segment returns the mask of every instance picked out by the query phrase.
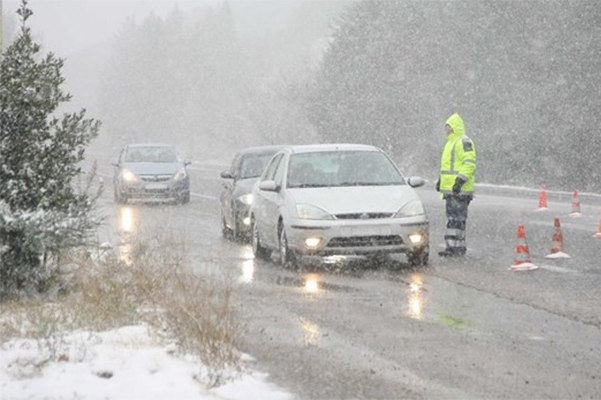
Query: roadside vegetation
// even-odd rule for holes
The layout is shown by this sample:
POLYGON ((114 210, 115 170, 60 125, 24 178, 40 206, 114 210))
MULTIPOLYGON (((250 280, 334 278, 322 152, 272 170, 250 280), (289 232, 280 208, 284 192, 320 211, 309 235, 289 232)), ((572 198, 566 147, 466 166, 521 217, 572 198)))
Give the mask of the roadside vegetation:
POLYGON ((65 338, 74 331, 100 332, 125 326, 144 325, 155 334, 159 342, 176 344, 176 352, 197 358, 203 370, 198 373, 211 385, 220 385, 231 373, 239 370, 241 356, 235 348, 241 331, 236 321, 233 303, 233 284, 224 276, 201 276, 194 274, 186 260, 185 242, 173 232, 167 232, 162 235, 136 237, 128 246, 127 255, 120 255, 111 249, 105 248, 69 250, 63 254, 64 266, 55 273, 54 295, 24 300, 5 301, 0 310, 0 346, 14 338, 28 338, 36 340, 40 351, 48 361, 68 360, 69 355, 84 350, 71 348, 65 338))
MULTIPOLYGON (((27 0, 23 0, 17 12, 20 20, 20 31, 10 46, 0 56, 0 210, 0 347, 15 338, 29 338, 37 341, 43 363, 51 361, 68 361, 74 349, 66 339, 73 331, 82 331, 90 334, 132 325, 144 325, 164 343, 173 343, 177 352, 196 358, 204 370, 198 374, 211 385, 219 385, 225 378, 225 372, 239 369, 239 355, 235 347, 239 330, 235 320, 232 302, 233 288, 227 277, 200 277, 192 272, 187 262, 185 241, 172 232, 134 237, 127 244, 127 255, 121 255, 110 246, 99 246, 95 237, 102 220, 96 205, 104 189, 93 168, 86 172, 81 168, 87 146, 100 132, 100 122, 85 117, 85 110, 57 117, 57 109, 72 97, 60 89, 65 80, 60 73, 65 61, 51 54, 41 55, 41 46, 33 41, 28 21, 33 14, 27 0)), ((83 344, 79 352, 86 352, 83 344)))

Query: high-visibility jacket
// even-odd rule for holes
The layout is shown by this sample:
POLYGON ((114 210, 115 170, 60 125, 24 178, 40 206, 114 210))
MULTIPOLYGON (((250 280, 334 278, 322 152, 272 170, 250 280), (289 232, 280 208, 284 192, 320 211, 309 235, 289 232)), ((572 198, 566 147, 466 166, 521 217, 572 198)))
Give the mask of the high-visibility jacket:
POLYGON ((477 166, 476 161, 476 152, 474 143, 465 133, 463 119, 457 114, 453 114, 446 122, 454 131, 447 135, 447 141, 443 151, 441 159, 440 180, 440 193, 451 194, 453 186, 458 176, 462 177, 466 181, 461 190, 461 195, 472 195, 475 187, 475 174, 477 166))

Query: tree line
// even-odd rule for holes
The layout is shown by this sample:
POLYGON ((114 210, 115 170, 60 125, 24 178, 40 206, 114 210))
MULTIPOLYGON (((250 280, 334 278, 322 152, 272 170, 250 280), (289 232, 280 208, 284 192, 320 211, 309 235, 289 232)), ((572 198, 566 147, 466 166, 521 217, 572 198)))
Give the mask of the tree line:
POLYGON ((601 8, 596 1, 542 0, 518 1, 505 0, 463 1, 388 1, 364 0, 341 16, 322 64, 316 74, 304 107, 310 121, 325 141, 363 141, 378 145, 392 152, 406 170, 434 177, 444 139, 444 121, 453 111, 464 115, 467 132, 475 141, 479 157, 478 181, 483 182, 536 187, 540 184, 565 190, 601 190, 601 169, 598 162, 601 151, 601 138, 598 132, 601 97, 598 87, 601 80, 601 8))

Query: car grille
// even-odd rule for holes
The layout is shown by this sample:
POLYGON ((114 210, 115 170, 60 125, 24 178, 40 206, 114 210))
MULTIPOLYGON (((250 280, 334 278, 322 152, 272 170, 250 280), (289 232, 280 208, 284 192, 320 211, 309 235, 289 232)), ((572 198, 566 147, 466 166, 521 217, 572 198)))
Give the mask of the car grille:
POLYGON ((397 235, 373 235, 371 236, 336 237, 331 239, 328 243, 326 247, 358 247, 381 246, 398 246, 403 244, 403 239, 397 235))
POLYGON ((140 177, 142 181, 147 182, 163 182, 168 181, 171 177, 171 175, 141 175, 140 177))
POLYGON ((380 219, 389 218, 393 216, 393 214, 391 213, 350 213, 348 214, 337 214, 334 216, 338 219, 380 219))

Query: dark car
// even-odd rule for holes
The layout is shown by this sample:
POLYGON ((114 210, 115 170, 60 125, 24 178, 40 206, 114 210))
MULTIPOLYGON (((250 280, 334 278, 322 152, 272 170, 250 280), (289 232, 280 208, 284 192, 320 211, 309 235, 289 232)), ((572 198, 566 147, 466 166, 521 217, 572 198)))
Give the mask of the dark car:
POLYGON ((115 174, 113 179, 115 200, 118 204, 125 204, 130 199, 172 199, 183 204, 188 203, 190 199, 190 188, 189 177, 186 167, 190 163, 182 160, 175 146, 168 144, 131 144, 124 147, 120 154, 117 162, 113 164, 116 168, 115 174))
POLYGON ((220 197, 223 236, 229 238, 249 238, 250 234, 250 221, 248 217, 249 210, 252 203, 252 187, 261 175, 266 165, 277 151, 283 148, 283 146, 263 146, 247 148, 242 150, 236 154, 229 170, 221 172, 221 178, 226 179, 220 197))

